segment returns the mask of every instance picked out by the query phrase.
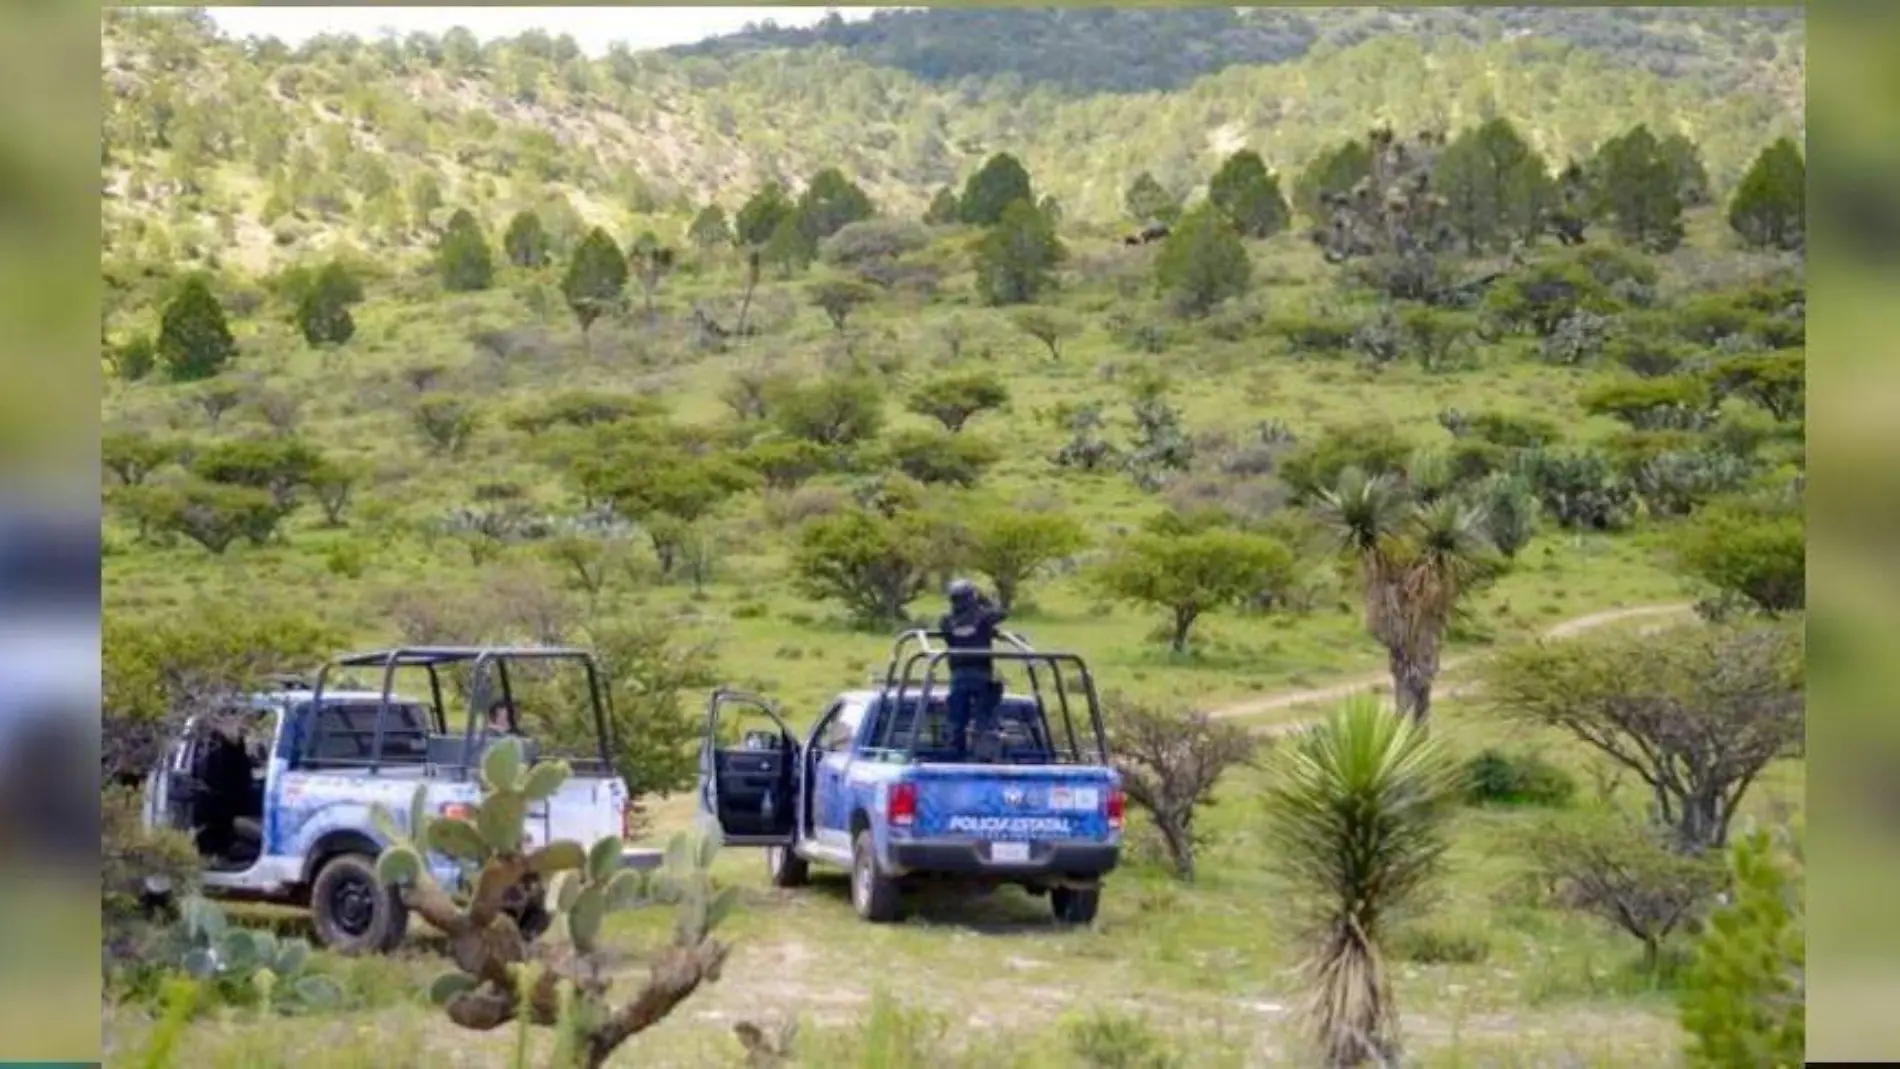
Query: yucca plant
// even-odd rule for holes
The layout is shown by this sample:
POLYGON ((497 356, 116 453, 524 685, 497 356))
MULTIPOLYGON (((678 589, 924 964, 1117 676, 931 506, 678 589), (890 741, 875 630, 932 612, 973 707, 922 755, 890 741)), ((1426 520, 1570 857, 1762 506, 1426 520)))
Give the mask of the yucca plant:
POLYGON ((1446 824, 1458 787, 1457 767, 1416 721, 1389 710, 1369 695, 1350 699, 1326 721, 1302 731, 1276 750, 1270 787, 1266 794, 1268 859, 1284 889, 1294 936, 1304 945, 1302 966, 1310 991, 1309 1013, 1315 1037, 1328 1068, 1393 1062, 1398 1052, 1398 1015, 1381 945, 1389 917, 1420 898, 1438 873, 1446 844, 1446 824))
POLYGON ((1396 705, 1422 724, 1429 714, 1432 685, 1439 670, 1440 650, 1462 595, 1491 573, 1492 551, 1483 531, 1483 510, 1451 496, 1420 499, 1402 482, 1390 475, 1368 476, 1355 467, 1343 471, 1335 488, 1320 495, 1318 516, 1333 529, 1341 551, 1357 563, 1363 585, 1366 627, 1387 649, 1396 705))

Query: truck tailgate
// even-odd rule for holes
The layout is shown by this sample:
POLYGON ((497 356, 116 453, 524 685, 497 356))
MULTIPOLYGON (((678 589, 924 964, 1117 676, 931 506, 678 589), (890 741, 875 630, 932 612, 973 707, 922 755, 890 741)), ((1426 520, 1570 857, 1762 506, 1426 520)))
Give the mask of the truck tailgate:
POLYGON ((1111 822, 1111 798, 1120 786, 1117 774, 1109 768, 1084 766, 922 765, 911 769, 905 779, 916 784, 917 802, 913 835, 920 839, 957 839, 1107 842, 1119 836, 1119 811, 1111 822))

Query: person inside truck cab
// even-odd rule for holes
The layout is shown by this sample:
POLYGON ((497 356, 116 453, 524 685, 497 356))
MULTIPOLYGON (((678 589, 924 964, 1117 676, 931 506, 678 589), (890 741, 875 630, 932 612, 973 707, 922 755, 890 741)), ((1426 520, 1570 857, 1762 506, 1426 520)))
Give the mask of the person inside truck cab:
POLYGON ((491 702, 487 715, 486 733, 489 737, 496 738, 515 736, 519 734, 514 708, 508 698, 500 697, 491 702))
MULTIPOLYGON (((986 656, 959 656, 953 652, 949 657, 950 683, 946 712, 952 761, 962 761, 968 758, 971 729, 979 739, 994 731, 994 715, 1000 695, 992 659, 986 656)), ((959 578, 947 586, 951 610, 942 617, 938 625, 946 646, 953 650, 990 650, 1001 623, 1008 615, 982 595, 972 580, 959 578)))

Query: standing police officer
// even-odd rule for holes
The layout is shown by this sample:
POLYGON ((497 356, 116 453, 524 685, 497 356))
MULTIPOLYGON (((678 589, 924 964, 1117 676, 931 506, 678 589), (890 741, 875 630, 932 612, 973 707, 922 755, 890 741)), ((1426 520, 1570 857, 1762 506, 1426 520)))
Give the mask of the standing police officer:
MULTIPOLYGON (((954 761, 967 760, 972 721, 979 739, 994 731, 994 715, 1000 695, 991 657, 962 655, 949 655, 951 679, 947 704, 948 724, 954 761)), ((946 588, 951 610, 939 620, 939 629, 950 650, 990 650, 1000 624, 1008 615, 983 596, 973 582, 959 577, 946 588)))

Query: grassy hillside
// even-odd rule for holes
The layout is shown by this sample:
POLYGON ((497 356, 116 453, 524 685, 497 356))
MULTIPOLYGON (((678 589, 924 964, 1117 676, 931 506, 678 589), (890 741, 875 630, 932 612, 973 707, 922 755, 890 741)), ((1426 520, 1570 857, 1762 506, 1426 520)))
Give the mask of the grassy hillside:
MULTIPOLYGON (((894 619, 868 623, 810 580, 821 532, 840 516, 906 534, 880 555, 926 576, 902 615, 933 617, 942 578, 977 569, 981 536, 1023 516, 1066 516, 1081 533, 1025 582, 1013 621, 1039 645, 1080 651, 1106 691, 1272 733, 1314 715, 1308 691, 1383 675, 1389 654, 1366 630, 1363 559, 1341 554, 1324 493, 1347 462, 1389 469, 1407 493, 1522 507, 1528 538, 1508 561, 1486 552, 1448 628, 1433 736, 1460 763, 1482 755, 1543 794, 1469 800, 1449 817, 1445 877, 1386 936, 1409 1054, 1424 1066, 1682 1065, 1683 931, 1649 964, 1629 935, 1542 892, 1534 834, 1651 802, 1641 784, 1569 734, 1506 724, 1471 686, 1484 659, 1579 620, 1617 630, 1688 619, 1691 602, 1747 618, 1746 592, 1790 610, 1786 547, 1804 479, 1805 254, 1745 243, 1725 213, 1740 174, 1777 132, 1802 129, 1800 106, 1748 63, 1787 64, 1800 24, 1694 15, 1391 13, 1407 38, 1359 15, 1258 13, 1208 57, 1122 85, 1062 82, 1167 18, 1109 19, 1065 61, 974 57, 998 14, 877 19, 860 33, 754 34, 703 49, 584 62, 569 43, 533 35, 481 50, 460 39, 234 45, 187 19, 118 11, 105 24, 104 260, 106 717, 126 733, 166 695, 273 642, 299 667, 321 646, 446 641, 585 641, 609 653, 632 735, 624 762, 667 768, 650 799, 653 837, 692 825, 691 756, 706 690, 717 680, 772 694, 800 726, 884 664, 894 619), (1186 239, 1124 245, 1123 188, 1143 168, 1184 190, 1250 143, 1291 182, 1308 157, 1386 117, 1402 128, 1504 113, 1554 165, 1639 122, 1695 135, 1715 188, 1669 239, 1619 240, 1609 209, 1590 210, 1585 242, 1328 261, 1295 221, 1192 259, 1186 239), (1033 302, 993 305, 975 253, 996 230, 916 221, 924 201, 998 149, 1015 153, 1064 212, 1014 211, 1067 248, 1033 302), (1282 548, 1291 566, 1202 614, 1183 653, 1169 650, 1169 610, 1112 597, 1101 570, 1146 529, 1171 544, 1196 530, 1282 548), (713 199, 733 213, 775 175, 797 190, 828 164, 872 195, 880 215, 821 243, 816 262, 748 270, 745 249, 686 239, 693 213, 713 199), (633 277, 583 333, 563 286, 588 227, 633 277), (912 401, 956 378, 989 381, 1003 394, 953 435, 912 401), (472 213, 493 270, 473 283, 437 261, 459 210, 472 213), (233 336, 229 363, 176 381, 165 358, 218 346, 206 293, 233 336), (546 262, 514 262, 502 235, 529 208, 551 240, 546 262), (311 341, 325 287, 348 292, 346 340, 311 341), (1178 300, 1183 274, 1233 282, 1203 309, 1178 300), (1425 263, 1431 302, 1390 295, 1406 264, 1425 263), (1582 47, 1609 24, 1647 43, 1612 55, 1582 47), (1573 41, 1481 31, 1492 16, 1502 30, 1572 26, 1573 41), (1692 559, 1729 530, 1728 558, 1692 559), (638 239, 649 230, 675 254, 657 260, 638 239)), ((1312 1064, 1297 1009, 1306 994, 1260 801, 1273 773, 1239 767, 1215 791, 1196 883, 1175 881, 1140 815, 1091 929, 1052 930, 1046 904, 1017 893, 927 896, 904 925, 858 923, 841 879, 775 891, 751 852, 727 850, 714 874, 744 888, 728 971, 611 1064, 740 1065, 734 1022, 802 1019, 801 1063, 890 1067, 1312 1064)), ((116 978, 104 1023, 109 1064, 137 1064, 157 1035, 205 1066, 510 1065, 514 1036, 456 1029, 421 997, 442 947, 419 923, 401 955, 315 963, 349 992, 344 1010, 275 1019, 234 997, 187 1023, 156 1024, 154 969, 116 978)), ((655 909, 610 920, 617 991, 632 986, 669 921, 655 909)), ((1777 825, 1801 805, 1803 763, 1777 759, 1747 791, 1744 814, 1777 825)), ((567 694, 525 681, 524 715, 549 734, 573 727, 567 694)), ((1050 43, 1071 17, 1023 13, 1021 40, 1050 43)), ((242 918, 301 932, 297 916, 261 908, 242 918)))
MULTIPOLYGON (((560 214, 618 227, 652 226, 661 215, 716 199, 729 210, 766 179, 795 185, 823 165, 841 166, 891 211, 914 215, 941 184, 958 182, 992 151, 1015 152, 1076 221, 1119 219, 1125 186, 1143 169, 1183 192, 1205 182, 1224 155, 1248 145, 1288 176, 1343 137, 1383 120, 1401 129, 1462 127, 1497 113, 1509 117, 1551 161, 1586 156, 1600 141, 1638 122, 1694 138, 1718 187, 1728 188, 1765 140, 1802 132, 1800 23, 1729 21, 1724 11, 1655 17, 1672 30, 1632 53, 1620 37, 1537 32, 1538 19, 1569 16, 1546 10, 1512 17, 1510 32, 1471 35, 1471 22, 1401 19, 1400 29, 1266 65, 1228 65, 1163 90, 1075 96, 1039 78, 982 70, 951 84, 926 81, 867 46, 740 49, 729 56, 618 53, 590 63, 571 41, 530 36, 480 47, 467 35, 385 41, 320 39, 294 51, 269 42, 240 46, 183 19, 115 10, 105 22, 105 250, 176 261, 217 251, 255 271, 341 237, 379 249, 414 249, 442 219, 423 186, 437 188, 444 203, 474 208, 495 227, 517 208, 561 203, 560 214), (1642 56, 1680 54, 1679 70, 1645 70, 1642 56)), ((955 51, 982 51, 999 16, 977 12, 943 32, 955 51)), ((1105 32, 1073 35, 1109 46, 1145 30, 1115 15, 1105 32)), ((1048 16, 1012 12, 1033 40, 1048 16)), ((1140 72, 1171 48, 1124 66, 1140 72)))

